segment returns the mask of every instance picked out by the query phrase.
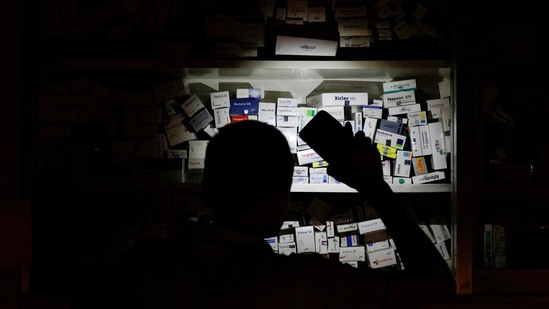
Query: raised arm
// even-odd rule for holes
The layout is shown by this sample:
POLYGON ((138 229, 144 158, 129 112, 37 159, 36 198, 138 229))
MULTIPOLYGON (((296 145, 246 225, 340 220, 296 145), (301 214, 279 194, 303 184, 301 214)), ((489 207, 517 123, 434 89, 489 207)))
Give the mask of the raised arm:
POLYGON ((343 151, 347 159, 329 162, 328 173, 337 179, 358 190, 363 199, 371 204, 385 224, 394 241, 405 268, 403 272, 390 273, 386 304, 386 308, 418 308, 438 301, 455 293, 455 280, 448 266, 435 247, 403 206, 397 203, 393 192, 383 178, 379 152, 369 138, 364 137, 363 132, 359 132, 343 151))

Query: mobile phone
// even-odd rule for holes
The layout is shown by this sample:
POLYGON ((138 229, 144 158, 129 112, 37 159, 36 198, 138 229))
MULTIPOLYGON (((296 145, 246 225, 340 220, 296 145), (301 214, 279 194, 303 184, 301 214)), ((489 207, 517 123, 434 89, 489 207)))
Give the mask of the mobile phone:
POLYGON ((336 119, 326 111, 320 111, 300 130, 299 134, 300 138, 304 141, 322 158, 330 164, 339 160, 345 160, 346 156, 346 147, 352 140, 353 136, 347 132, 344 126, 336 119))

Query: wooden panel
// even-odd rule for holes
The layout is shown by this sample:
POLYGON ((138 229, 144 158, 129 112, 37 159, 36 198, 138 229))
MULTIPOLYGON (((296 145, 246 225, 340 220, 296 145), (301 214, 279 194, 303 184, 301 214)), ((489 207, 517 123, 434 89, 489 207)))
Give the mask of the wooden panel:
POLYGON ((548 282, 549 274, 549 269, 479 269, 473 271, 473 278, 474 282, 473 291, 474 294, 489 294, 512 295, 549 295, 549 286, 548 282))
POLYGON ((29 281, 32 258, 31 237, 32 233, 31 222, 31 216, 30 203, 26 201, 17 200, 19 201, 0 201, 0 249, 0 268, 13 269, 20 269, 22 273, 21 291, 24 293, 29 293, 29 281))
POLYGON ((0 139, 4 151, 0 151, 0 168, 2 171, 0 174, 0 200, 19 198, 20 184, 19 158, 20 152, 19 146, 20 144, 20 81, 20 31, 20 1, 1 1, 0 6, 0 39, 2 43, 2 48, 0 48, 0 56, 2 60, 2 64, 0 67, 0 97, 2 101, 0 105, 0 113, 1 117, 0 126, 0 139))

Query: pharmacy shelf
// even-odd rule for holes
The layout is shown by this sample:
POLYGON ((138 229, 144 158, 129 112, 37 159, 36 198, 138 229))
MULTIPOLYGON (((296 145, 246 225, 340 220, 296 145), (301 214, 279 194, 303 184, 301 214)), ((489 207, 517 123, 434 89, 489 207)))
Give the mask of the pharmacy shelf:
MULTIPOLYGON (((356 190, 344 184, 293 184, 291 188, 291 192, 308 192, 331 193, 356 193, 356 190)), ((452 192, 454 187, 450 184, 420 184, 418 185, 390 185, 391 189, 396 193, 429 193, 452 192)))

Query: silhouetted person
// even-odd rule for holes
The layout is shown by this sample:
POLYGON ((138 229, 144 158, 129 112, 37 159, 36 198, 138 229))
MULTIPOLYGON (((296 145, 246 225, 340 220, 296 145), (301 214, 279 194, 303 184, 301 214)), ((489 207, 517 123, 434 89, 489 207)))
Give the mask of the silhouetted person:
POLYGON ((150 240, 137 244, 120 271, 123 284, 117 284, 111 304, 136 308, 419 308, 454 294, 455 282, 450 270, 435 247, 403 208, 393 201, 393 194, 382 175, 379 152, 363 134, 358 133, 349 149, 341 149, 349 156, 345 162, 330 162, 329 174, 359 191, 360 196, 371 204, 386 226, 395 243, 405 268, 401 271, 374 270, 366 267, 354 268, 335 259, 326 259, 318 254, 293 254, 289 256, 276 254, 263 239, 278 234, 290 200, 290 190, 294 163, 286 139, 278 129, 267 124, 255 121, 243 121, 224 126, 208 144, 202 188, 204 205, 213 209, 212 223, 185 223, 180 236, 175 238, 150 240))

